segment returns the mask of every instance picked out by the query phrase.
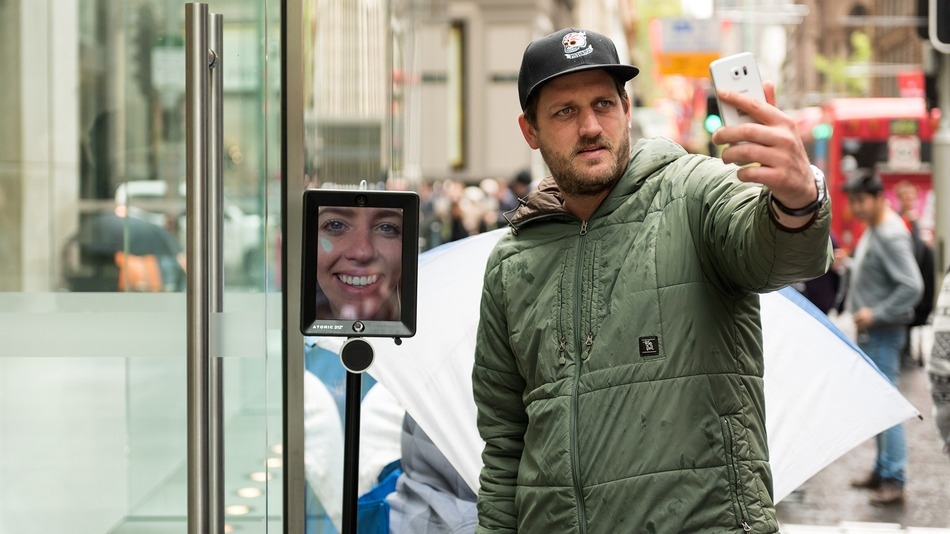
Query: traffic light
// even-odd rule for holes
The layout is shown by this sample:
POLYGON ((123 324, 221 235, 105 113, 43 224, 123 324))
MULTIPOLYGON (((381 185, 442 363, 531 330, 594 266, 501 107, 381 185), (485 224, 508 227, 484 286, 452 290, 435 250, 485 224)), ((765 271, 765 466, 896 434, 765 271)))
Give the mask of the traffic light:
POLYGON ((714 132, 723 126, 723 122, 721 116, 717 99, 715 95, 707 95, 706 102, 706 117, 704 121, 704 126, 707 132, 712 133, 714 132))
POLYGON ((833 129, 831 125, 827 123, 819 123, 814 126, 812 130, 812 135, 814 139, 826 139, 830 138, 833 132, 833 129))

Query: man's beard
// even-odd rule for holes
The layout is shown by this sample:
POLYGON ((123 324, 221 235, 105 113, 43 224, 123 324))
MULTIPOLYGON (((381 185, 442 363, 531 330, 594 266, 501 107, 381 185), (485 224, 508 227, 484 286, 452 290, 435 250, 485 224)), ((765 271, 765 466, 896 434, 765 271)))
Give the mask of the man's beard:
POLYGON ((615 150, 615 145, 602 136, 591 139, 581 139, 578 144, 571 152, 569 156, 549 153, 542 145, 540 152, 562 194, 569 196, 595 196, 613 187, 619 180, 628 163, 630 148, 629 136, 624 135, 615 150), (581 150, 592 145, 603 146, 608 150, 610 157, 614 158, 613 164, 603 171, 596 174, 576 167, 572 158, 581 150))

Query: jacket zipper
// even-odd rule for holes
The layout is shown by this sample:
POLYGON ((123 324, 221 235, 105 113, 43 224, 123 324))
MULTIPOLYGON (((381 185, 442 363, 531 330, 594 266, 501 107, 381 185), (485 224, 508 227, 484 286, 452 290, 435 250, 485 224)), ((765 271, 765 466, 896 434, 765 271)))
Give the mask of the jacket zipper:
MULTIPOLYGON (((558 352, 558 364, 562 366, 566 365, 566 347, 567 341, 563 321, 564 323, 564 312, 563 310, 565 305, 563 292, 561 292, 559 296, 559 308, 557 330, 558 352)), ((564 287, 564 278, 566 271, 566 265, 562 270, 560 276, 559 285, 560 289, 564 287)))
MULTIPOLYGON (((578 390, 582 368, 582 364, 586 357, 576 358, 575 365, 575 375, 571 401, 572 405, 571 424, 571 455, 573 466, 574 487, 577 510, 579 533, 587 533, 586 511, 583 497, 580 470, 580 461, 578 447, 578 421, 579 415, 578 390)), ((575 345, 579 350, 582 344, 581 333, 581 320, 582 305, 581 300, 583 293, 583 261, 588 221, 582 220, 581 225, 575 272, 575 345)))
POLYGON ((747 521, 748 514, 745 503, 740 490, 741 480, 737 460, 734 451, 734 442, 735 438, 732 426, 728 418, 723 417, 723 424, 725 428, 726 437, 728 438, 727 451, 734 479, 735 496, 737 505, 739 509, 739 525, 744 532, 751 532, 752 528, 747 521))
POLYGON ((593 326, 593 311, 594 283, 595 275, 593 267, 597 253, 596 248, 592 253, 590 272, 590 283, 591 293, 586 300, 588 309, 586 314, 588 325, 584 346, 584 351, 581 358, 585 361, 590 357, 592 349, 593 339, 593 334, 592 330, 593 326))

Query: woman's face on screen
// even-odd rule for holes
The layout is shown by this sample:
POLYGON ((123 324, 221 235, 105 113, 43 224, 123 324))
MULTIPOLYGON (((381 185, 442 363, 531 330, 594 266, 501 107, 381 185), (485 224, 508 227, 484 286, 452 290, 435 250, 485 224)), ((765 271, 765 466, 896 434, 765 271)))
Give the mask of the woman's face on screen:
POLYGON ((401 280, 403 223, 402 210, 392 208, 342 207, 322 207, 319 211, 319 221, 317 265, 317 282, 329 302, 331 316, 325 318, 351 320, 398 320, 400 316, 398 286, 401 280))

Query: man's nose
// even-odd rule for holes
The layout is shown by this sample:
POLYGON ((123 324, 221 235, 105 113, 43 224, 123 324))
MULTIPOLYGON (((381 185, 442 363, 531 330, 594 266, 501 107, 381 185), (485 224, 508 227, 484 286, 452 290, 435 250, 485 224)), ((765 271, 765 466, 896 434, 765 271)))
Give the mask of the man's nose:
POLYGON ((603 131, 597 113, 591 109, 581 111, 579 123, 579 133, 581 137, 588 138, 596 137, 603 131))

